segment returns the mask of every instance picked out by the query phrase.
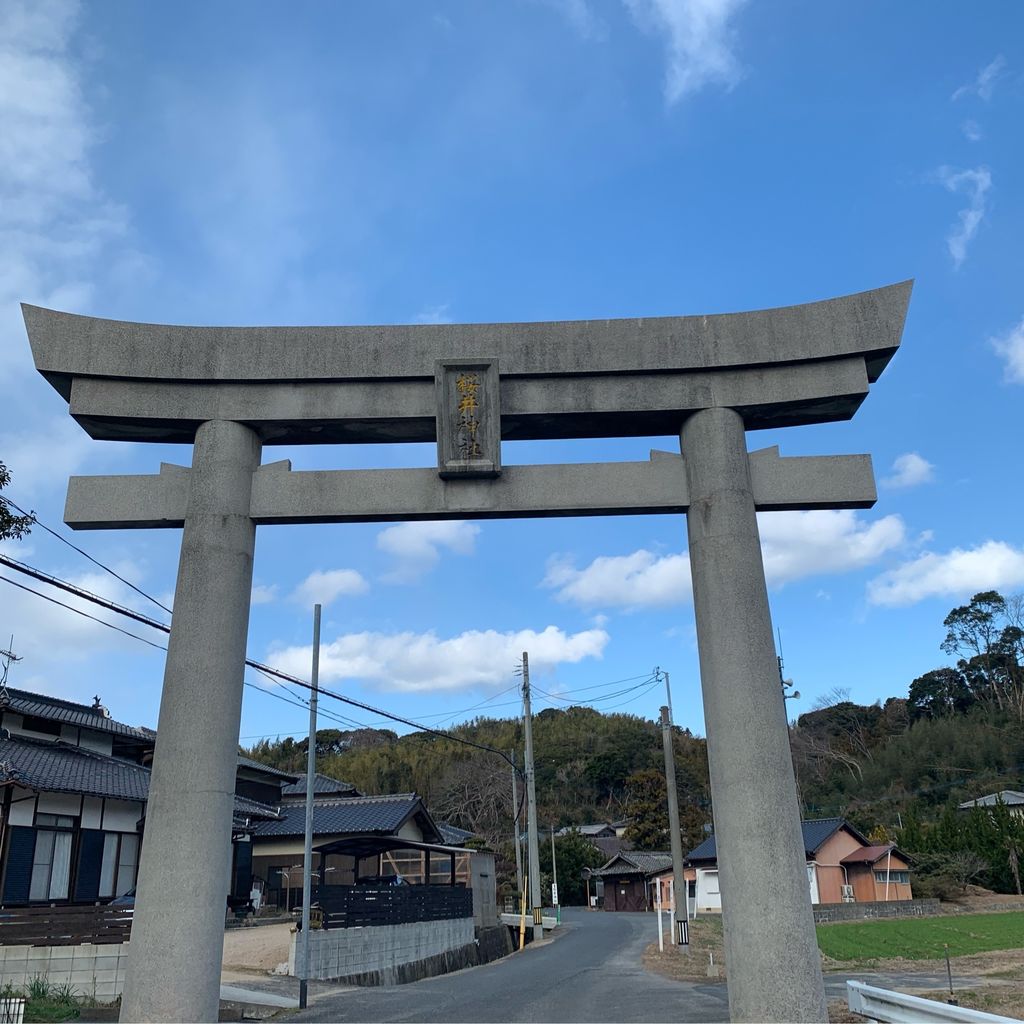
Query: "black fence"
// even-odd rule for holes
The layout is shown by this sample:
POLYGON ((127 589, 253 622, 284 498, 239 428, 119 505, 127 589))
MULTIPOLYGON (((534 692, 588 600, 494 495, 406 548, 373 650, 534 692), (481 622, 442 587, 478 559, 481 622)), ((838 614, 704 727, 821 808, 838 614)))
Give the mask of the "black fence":
POLYGON ((323 928, 336 928, 392 925, 473 917, 472 890, 467 887, 440 885, 356 886, 331 886, 320 887, 313 898, 323 911, 323 928))

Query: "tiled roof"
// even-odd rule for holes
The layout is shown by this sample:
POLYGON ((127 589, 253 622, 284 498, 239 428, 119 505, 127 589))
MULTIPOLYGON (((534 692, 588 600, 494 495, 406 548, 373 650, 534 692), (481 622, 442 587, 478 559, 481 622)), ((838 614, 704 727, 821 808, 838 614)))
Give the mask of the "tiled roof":
POLYGON ((868 863, 873 863, 885 856, 891 851, 899 855, 893 846, 887 844, 883 845, 875 845, 862 848, 844 857, 839 863, 843 864, 868 863))
POLYGON ((151 738, 152 732, 118 722, 106 716, 102 709, 40 694, 7 688, 8 699, 0 709, 17 714, 34 716, 74 726, 145 740, 151 738))
POLYGON ((630 874, 657 874, 672 868, 672 861, 671 854, 666 852, 636 851, 621 851, 602 867, 591 871, 591 876, 600 876, 604 875, 615 876, 630 874))
MULTIPOLYGON (((332 778, 321 773, 316 773, 314 777, 313 786, 314 795, 333 794, 355 796, 360 795, 355 786, 345 781, 332 778)), ((296 778, 295 782, 284 786, 282 790, 282 796, 286 797, 299 796, 305 798, 307 773, 290 776, 296 778)))
POLYGON ((238 765, 258 771, 268 775, 288 780, 290 783, 299 777, 297 773, 291 772, 286 772, 262 763, 242 755, 238 755, 238 765))
POLYGON ((468 839, 473 838, 476 834, 470 831, 453 826, 446 823, 440 822, 436 824, 443 841, 446 845, 455 846, 462 846, 468 839))
POLYGON ((41 741, 24 738, 0 739, 0 779, 14 782, 29 789, 54 792, 79 793, 91 796, 140 801, 147 800, 150 771, 143 766, 65 743, 41 741))
MULTIPOLYGON (((62 742, 51 742, 19 737, 0 739, 0 782, 11 781, 25 788, 37 791, 82 794, 88 796, 143 802, 147 801, 151 770, 139 764, 62 742)), ((276 808, 236 795, 234 813, 235 818, 263 819, 276 818, 276 808)))
MULTIPOLYGON (((369 833, 387 835, 395 833, 422 804, 418 795, 411 793, 383 796, 355 797, 334 802, 313 804, 313 836, 369 833)), ((254 835, 258 838, 304 835, 305 825, 305 807, 300 804, 282 805, 280 818, 275 821, 260 823, 254 829, 254 835)))
POLYGON ((279 816, 278 808, 236 794, 234 798, 234 807, 233 814, 235 819, 248 819, 252 821, 265 820, 276 820, 279 816))
MULTIPOLYGON (((845 826, 858 840, 866 845, 867 841, 860 833, 841 818, 828 818, 801 822, 801 827, 806 856, 811 856, 822 846, 824 842, 840 828, 845 826)), ((715 836, 711 835, 686 855, 686 861, 716 860, 717 856, 715 836)))
POLYGON ((997 793, 988 794, 959 804, 959 809, 969 809, 975 806, 994 807, 1001 801, 1005 806, 1019 806, 1024 805, 1024 792, 1004 790, 997 793))
POLYGON ((598 837, 603 835, 606 837, 613 837, 616 833, 614 827, 607 823, 599 823, 595 824, 588 824, 568 826, 562 828, 557 831, 556 835, 566 835, 574 831, 578 832, 582 835, 589 838, 598 837))

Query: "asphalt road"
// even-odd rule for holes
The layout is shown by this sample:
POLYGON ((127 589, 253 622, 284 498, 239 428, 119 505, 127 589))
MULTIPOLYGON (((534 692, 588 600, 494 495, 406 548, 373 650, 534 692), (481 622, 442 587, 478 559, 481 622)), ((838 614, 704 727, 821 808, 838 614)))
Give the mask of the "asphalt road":
MULTIPOLYGON (((657 937, 653 914, 602 913, 566 908, 558 937, 488 965, 401 986, 381 988, 340 988, 325 982, 310 982, 310 1008, 288 1018, 297 1021, 454 1022, 656 1022, 719 1022, 728 1020, 727 990, 724 982, 694 983, 675 982, 642 969, 642 950, 657 937)), ((830 999, 845 998, 846 977, 854 977, 871 984, 905 991, 944 988, 945 974, 927 975, 864 973, 850 975, 826 974, 826 989, 830 999)), ((975 980, 961 977, 961 986, 975 980)))
POLYGON ((598 913, 566 908, 559 937, 485 966, 391 988, 330 989, 328 983, 311 983, 311 1007, 289 1019, 300 1021, 534 1022, 647 1021, 726 1021, 728 1017, 725 985, 684 985, 644 971, 641 965, 642 949, 657 937, 652 914, 598 913))

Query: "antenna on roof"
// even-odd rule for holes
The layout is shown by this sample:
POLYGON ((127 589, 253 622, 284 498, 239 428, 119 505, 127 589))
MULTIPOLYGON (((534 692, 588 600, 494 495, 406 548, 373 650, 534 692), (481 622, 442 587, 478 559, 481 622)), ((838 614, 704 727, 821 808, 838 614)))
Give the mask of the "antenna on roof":
POLYGON ((0 693, 0 706, 5 705, 9 702, 10 697, 7 688, 7 682, 10 666, 24 659, 14 655, 13 648, 14 638, 12 634, 9 648, 5 650, 0 650, 0 693))

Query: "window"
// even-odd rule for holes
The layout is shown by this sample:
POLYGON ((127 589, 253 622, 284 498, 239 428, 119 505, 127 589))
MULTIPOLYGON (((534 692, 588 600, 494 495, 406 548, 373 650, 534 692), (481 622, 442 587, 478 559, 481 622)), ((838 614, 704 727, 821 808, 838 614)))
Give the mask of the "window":
POLYGON ((72 833, 68 831, 59 831, 48 829, 41 829, 37 832, 29 895, 30 900, 67 899, 69 895, 70 867, 72 843, 72 833))
POLYGON ((132 833, 107 833, 104 839, 104 843, 98 896, 102 898, 121 896, 130 891, 135 885, 139 846, 139 836, 132 833))
MULTIPOLYGON (((888 872, 888 879, 890 884, 894 884, 898 883, 905 884, 910 884, 909 872, 904 870, 892 870, 888 872)), ((887 872, 883 870, 881 871, 875 870, 875 882, 882 885, 886 884, 887 872)))

